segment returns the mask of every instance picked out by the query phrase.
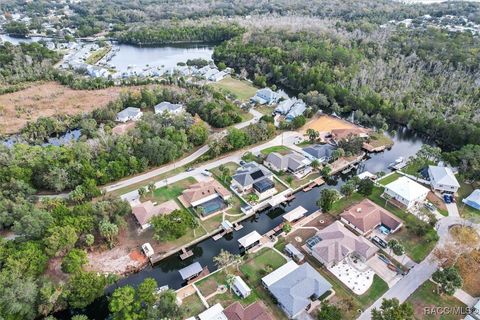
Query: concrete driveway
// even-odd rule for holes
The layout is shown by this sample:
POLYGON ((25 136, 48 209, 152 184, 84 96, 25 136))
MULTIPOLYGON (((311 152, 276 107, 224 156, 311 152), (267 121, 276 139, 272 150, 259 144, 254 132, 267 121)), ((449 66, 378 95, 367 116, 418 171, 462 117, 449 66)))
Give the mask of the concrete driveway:
POLYGON ((388 268, 386 263, 381 260, 378 256, 379 255, 375 255, 375 256, 369 259, 366 263, 374 272, 388 284, 389 288, 396 284, 402 277, 402 276, 393 271, 388 268))

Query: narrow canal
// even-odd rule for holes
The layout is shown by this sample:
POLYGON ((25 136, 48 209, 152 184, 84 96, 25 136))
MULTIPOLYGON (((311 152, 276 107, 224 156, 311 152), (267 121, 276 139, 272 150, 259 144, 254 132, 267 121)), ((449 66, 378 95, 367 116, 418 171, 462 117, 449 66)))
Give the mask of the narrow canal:
MULTIPOLYGON (((318 209, 316 202, 322 189, 327 188, 339 189, 347 180, 358 172, 352 172, 345 175, 338 175, 327 184, 314 188, 308 192, 298 191, 295 199, 287 205, 282 205, 259 212, 254 216, 243 222, 243 229, 232 233, 216 242, 210 238, 205 240, 190 248, 194 252, 193 256, 184 261, 180 260, 178 254, 173 255, 161 261, 154 267, 148 267, 138 273, 127 276, 105 290, 108 296, 115 288, 126 285, 138 286, 145 278, 151 277, 155 279, 159 286, 167 285, 174 290, 180 288, 183 284, 178 270, 194 262, 198 262, 203 266, 207 266, 212 273, 216 268, 212 259, 223 249, 235 253, 239 253, 238 239, 254 230, 264 234, 281 223, 283 214, 301 205, 308 210, 309 215, 318 209)), ((394 146, 389 150, 379 153, 369 155, 359 168, 359 171, 381 172, 390 172, 387 166, 399 157, 408 158, 416 153, 424 143, 421 138, 416 136, 405 128, 399 128, 395 135, 390 137, 394 140, 394 146)), ((67 310, 54 315, 60 319, 69 319, 72 314, 81 312, 85 314, 91 319, 105 319, 108 314, 108 303, 106 295, 83 310, 67 310)))

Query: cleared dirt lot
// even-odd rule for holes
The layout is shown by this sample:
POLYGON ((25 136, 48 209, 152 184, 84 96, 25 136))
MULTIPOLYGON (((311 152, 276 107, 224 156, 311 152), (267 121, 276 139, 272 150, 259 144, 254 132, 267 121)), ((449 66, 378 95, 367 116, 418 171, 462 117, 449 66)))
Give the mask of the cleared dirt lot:
POLYGON ((5 134, 17 133, 27 122, 33 121, 42 116, 50 116, 62 114, 67 114, 71 115, 91 111, 96 108, 104 106, 109 102, 118 98, 121 92, 130 90, 134 88, 123 88, 115 87, 93 91, 85 90, 73 90, 54 82, 48 82, 44 83, 33 84, 29 87, 20 91, 3 95, 0 96, 0 133, 5 134))
POLYGON ((303 131, 306 131, 308 129, 313 129, 319 132, 328 132, 334 129, 346 129, 355 128, 356 126, 344 120, 330 116, 321 116, 309 122, 303 127, 303 131))

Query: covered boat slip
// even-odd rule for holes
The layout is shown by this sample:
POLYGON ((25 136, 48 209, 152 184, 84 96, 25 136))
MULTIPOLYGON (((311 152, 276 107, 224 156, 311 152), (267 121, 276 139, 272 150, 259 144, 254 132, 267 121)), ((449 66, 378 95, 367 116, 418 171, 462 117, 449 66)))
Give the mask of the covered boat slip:
POLYGON ((300 219, 303 218, 308 211, 304 208, 304 207, 300 206, 283 215, 283 219, 288 222, 292 222, 300 219))
POLYGON ((240 247, 246 250, 250 249, 259 244, 262 237, 257 231, 252 231, 252 232, 243 237, 239 239, 238 240, 240 247))
POLYGON ((186 267, 179 270, 179 272, 183 280, 189 280, 199 275, 203 270, 203 269, 199 262, 196 262, 186 267))

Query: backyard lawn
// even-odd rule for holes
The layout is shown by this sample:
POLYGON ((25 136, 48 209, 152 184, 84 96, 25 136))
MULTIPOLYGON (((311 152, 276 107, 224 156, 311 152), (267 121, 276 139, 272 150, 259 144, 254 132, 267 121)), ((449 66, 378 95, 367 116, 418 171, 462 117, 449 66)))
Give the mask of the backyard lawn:
POLYGON ((420 175, 419 171, 424 168, 430 165, 435 165, 435 162, 432 161, 419 158, 413 158, 408 162, 407 166, 401 169, 401 171, 405 173, 416 177, 420 177, 420 175))
POLYGON ((381 196, 383 192, 383 188, 375 187, 372 194, 368 198, 377 204, 383 207, 404 221, 404 227, 391 236, 401 242, 405 248, 406 253, 410 258, 416 262, 420 262, 432 251, 436 244, 438 237, 435 230, 430 227, 425 235, 419 236, 413 233, 409 227, 414 226, 422 222, 411 214, 392 205, 387 203, 381 196), (427 240, 431 238, 431 242, 427 240))
POLYGON ((248 280, 254 283, 259 282, 261 278, 267 275, 266 268, 270 267, 272 271, 285 264, 286 260, 285 258, 276 252, 270 249, 264 248, 257 253, 248 261, 241 266, 240 269, 245 275, 248 280))
POLYGON ((386 185, 396 180, 402 176, 401 174, 395 172, 383 178, 380 178, 377 182, 380 184, 385 186, 386 185))
POLYGON ((212 86, 226 92, 233 94, 237 98, 243 101, 247 101, 256 94, 257 89, 249 82, 236 79, 228 77, 222 80, 212 84, 212 86))
POLYGON ((450 320, 463 319, 464 315, 454 315, 450 314, 438 315, 431 315, 425 314, 425 308, 439 307, 444 308, 448 308, 465 307, 465 305, 461 302, 455 298, 450 296, 437 294, 436 290, 436 286, 432 281, 428 281, 423 284, 409 297, 407 301, 413 304, 416 319, 420 319, 435 320, 439 319, 444 320, 450 320))
POLYGON ((196 294, 192 294, 182 300, 182 309, 185 313, 185 317, 190 317, 198 315, 200 313, 205 310, 205 308, 201 301, 199 296, 196 294))
POLYGON ((369 306, 385 293, 388 289, 388 284, 376 274, 375 273, 372 285, 367 292, 359 296, 358 295, 358 300, 365 306, 369 306))
POLYGON ((351 196, 347 197, 343 197, 335 202, 332 206, 332 208, 329 212, 329 214, 333 215, 337 215, 341 214, 344 210, 353 205, 361 201, 366 197, 356 192, 351 195, 351 196))
POLYGON ((285 155, 283 154, 287 154, 291 152, 291 149, 285 146, 280 145, 278 146, 274 146, 264 149, 260 151, 262 155, 266 155, 265 156, 273 152, 275 152, 285 155))

